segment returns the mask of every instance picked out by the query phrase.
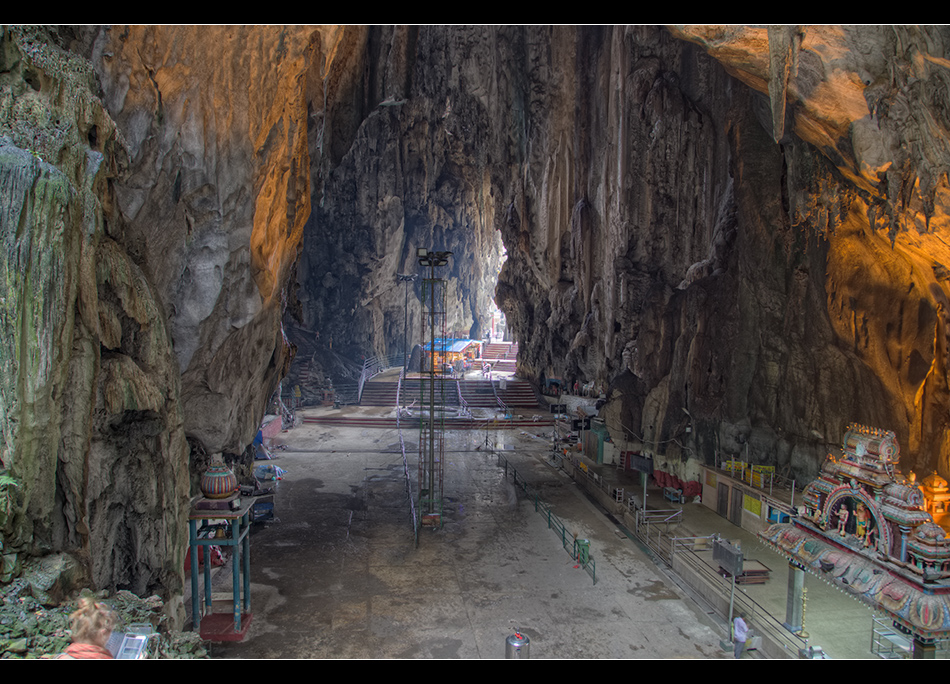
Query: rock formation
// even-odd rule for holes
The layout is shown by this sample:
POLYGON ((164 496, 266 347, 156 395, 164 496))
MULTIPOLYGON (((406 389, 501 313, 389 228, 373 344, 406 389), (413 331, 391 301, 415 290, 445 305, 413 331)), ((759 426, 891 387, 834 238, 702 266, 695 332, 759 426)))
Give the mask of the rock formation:
MULTIPOLYGON (((760 453, 765 459, 782 465, 784 451, 812 440, 832 442, 848 416, 894 429, 910 456, 905 464, 920 472, 948 468, 946 377, 928 371, 928 366, 943 367, 934 357, 934 329, 944 335, 938 312, 946 300, 947 226, 946 215, 948 33, 943 27, 863 26, 862 27, 675 27, 672 34, 697 44, 768 103, 769 118, 761 116, 762 126, 771 133, 782 168, 771 203, 751 204, 747 217, 739 216, 740 237, 748 225, 765 222, 761 257, 784 261, 783 269, 764 268, 751 278, 757 288, 771 280, 769 273, 786 272, 785 296, 772 302, 785 310, 781 324, 760 328, 767 338, 789 350, 759 367, 760 386, 772 386, 773 400, 763 396, 749 417, 772 435, 760 453), (772 403, 780 412, 755 415, 772 403)), ((758 293, 756 297, 760 314, 772 307, 758 293)), ((814 463, 793 468, 806 476, 814 471, 814 463)), ((753 185, 765 184, 767 177, 745 176, 753 185)))
MULTIPOLYGON (((950 475, 945 317, 950 237, 947 233, 948 37, 945 27, 833 26, 126 27, 3 28, 0 37, 0 229, 5 244, 1 350, 8 372, 0 382, 1 466, 16 485, 0 486, 6 574, 24 554, 79 550, 94 583, 104 587, 180 592, 187 502, 193 480, 210 454, 239 454, 253 437, 267 401, 293 357, 286 335, 315 340, 316 362, 401 352, 406 292, 394 276, 417 272, 416 247, 451 251, 449 329, 484 334, 493 294, 521 346, 521 374, 591 382, 606 392, 605 416, 612 432, 656 454, 664 469, 688 480, 698 463, 736 454, 807 480, 852 420, 894 430, 905 450, 904 466, 950 475)), ((409 320, 418 319, 418 282, 409 295, 409 320)))
MULTIPOLYGON (((319 178, 314 179, 313 213, 304 235, 304 249, 298 267, 299 324, 353 357, 402 353, 405 301, 403 286, 397 286, 396 273, 419 273, 415 248, 454 252, 454 258, 437 274, 451 282, 447 329, 481 337, 485 331, 502 251, 501 239, 495 225, 496 207, 492 174, 497 172, 495 135, 498 124, 491 116, 505 105, 483 68, 493 59, 498 38, 487 27, 449 31, 412 27, 365 29, 365 49, 354 73, 362 79, 352 83, 332 114, 334 141, 319 178)), ((421 281, 415 282, 409 318, 419 331, 421 281)), ((322 128, 312 136, 319 141, 326 135, 322 128)))
POLYGON ((66 550, 82 556, 88 578, 99 586, 128 588, 140 593, 163 589, 180 598, 182 588, 183 524, 189 494, 188 459, 180 397, 180 376, 162 300, 142 261, 128 253, 126 226, 116 210, 115 181, 127 160, 120 132, 97 96, 97 80, 88 60, 55 44, 71 41, 71 34, 14 28, 0 32, 0 198, 0 233, 4 242, 1 352, 5 369, 0 396, 3 428, 0 463, 14 484, 6 488, 2 535, 5 580, 16 574, 24 557, 66 550))
MULTIPOLYGON (((380 353, 397 338, 400 303, 389 274, 411 267, 411 244, 438 242, 449 225, 457 263, 490 241, 460 242, 458 225, 498 229, 508 252, 496 296, 522 346, 521 371, 531 377, 557 375, 607 388, 635 366, 637 391, 611 391, 607 414, 637 415, 612 426, 659 455, 677 461, 710 461, 715 453, 775 464, 793 477, 808 478, 850 420, 889 426, 910 446, 912 468, 946 467, 942 389, 918 394, 933 359, 933 331, 947 270, 942 199, 945 188, 945 31, 938 27, 636 27, 512 27, 377 29, 369 31, 365 87, 351 112, 367 112, 341 162, 329 174, 308 232, 300 281, 310 303, 302 308, 307 327, 328 327, 357 337, 368 352, 380 353), (371 244, 370 262, 342 269, 326 259, 359 263, 357 243, 371 244), (365 227, 385 225, 396 230, 372 233, 365 227), (335 305, 346 291, 352 292, 343 308, 335 305), (326 241, 353 240, 341 249, 326 241), (925 413, 928 426, 911 429, 925 413)), ((455 272, 462 294, 478 284, 455 272)))
POLYGON ((38 29, 11 27, 1 33, 3 232, 6 249, 3 352, 8 369, 2 397, 4 425, 2 465, 17 483, 2 538, 11 575, 21 555, 61 550, 81 552, 94 586, 181 596, 189 495, 208 454, 241 453, 257 431, 267 401, 291 356, 280 326, 287 284, 310 210, 307 106, 335 51, 342 52, 344 29, 284 29, 265 27, 140 27, 38 29))

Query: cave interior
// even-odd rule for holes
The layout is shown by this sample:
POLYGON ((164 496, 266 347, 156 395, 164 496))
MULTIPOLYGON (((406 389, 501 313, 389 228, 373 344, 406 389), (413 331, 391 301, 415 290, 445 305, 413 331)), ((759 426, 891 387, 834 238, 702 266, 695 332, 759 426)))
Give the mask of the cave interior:
POLYGON ((548 377, 595 388, 613 439, 650 454, 660 469, 696 481, 702 466, 730 458, 773 467, 798 483, 812 480, 851 422, 892 430, 899 441, 905 473, 950 475, 950 386, 947 379, 950 167, 950 35, 944 26, 358 26, 3 26, 0 30, 0 230, 4 245, 0 351, 7 371, 0 383, 0 516, 6 581, 32 559, 53 553, 75 553, 95 587, 180 594, 188 507, 200 474, 213 459, 240 460, 280 391, 305 374, 314 387, 353 384, 365 359, 401 356, 420 334, 422 281, 396 277, 418 273, 417 248, 453 253, 446 269, 446 327, 480 340, 504 317, 504 336, 518 343, 517 374, 542 387, 548 377))

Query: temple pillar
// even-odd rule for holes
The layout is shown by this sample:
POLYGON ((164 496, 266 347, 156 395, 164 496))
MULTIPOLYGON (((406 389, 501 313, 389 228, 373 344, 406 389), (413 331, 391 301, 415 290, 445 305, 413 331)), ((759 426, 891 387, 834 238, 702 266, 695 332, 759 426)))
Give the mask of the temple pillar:
POLYGON ((899 525, 900 537, 899 559, 902 563, 907 561, 907 540, 912 530, 909 526, 899 525))
POLYGON ((786 617, 784 627, 794 634, 802 630, 803 624, 803 605, 802 601, 804 577, 804 570, 802 565, 793 561, 789 561, 789 570, 787 590, 786 617))
POLYGON ((936 655, 936 645, 932 639, 926 639, 918 635, 914 635, 913 642, 912 659, 935 659, 936 655))

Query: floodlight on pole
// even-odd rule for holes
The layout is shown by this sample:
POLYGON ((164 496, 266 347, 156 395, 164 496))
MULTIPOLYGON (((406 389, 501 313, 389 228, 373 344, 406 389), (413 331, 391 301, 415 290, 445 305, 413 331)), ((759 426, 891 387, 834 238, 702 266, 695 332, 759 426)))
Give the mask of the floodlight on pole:
POLYGON ((445 378, 436 365, 436 343, 439 338, 443 346, 442 355, 444 360, 446 304, 446 282, 436 277, 436 268, 445 266, 452 253, 447 251, 431 251, 426 248, 416 248, 418 264, 429 269, 428 275, 423 277, 421 299, 423 318, 423 350, 427 352, 427 361, 420 370, 425 380, 420 379, 422 414, 420 418, 419 463, 419 483, 420 507, 423 517, 423 525, 442 527, 443 487, 445 378), (440 401, 436 401, 436 384, 440 401))

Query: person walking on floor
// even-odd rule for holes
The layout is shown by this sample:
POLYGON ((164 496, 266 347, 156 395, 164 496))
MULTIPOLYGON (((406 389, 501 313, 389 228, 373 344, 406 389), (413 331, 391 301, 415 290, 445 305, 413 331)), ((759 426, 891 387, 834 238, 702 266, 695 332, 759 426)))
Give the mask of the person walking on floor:
POLYGON ((736 659, 739 659, 744 651, 749 634, 749 628, 742 615, 738 613, 733 622, 733 633, 734 655, 736 659))

